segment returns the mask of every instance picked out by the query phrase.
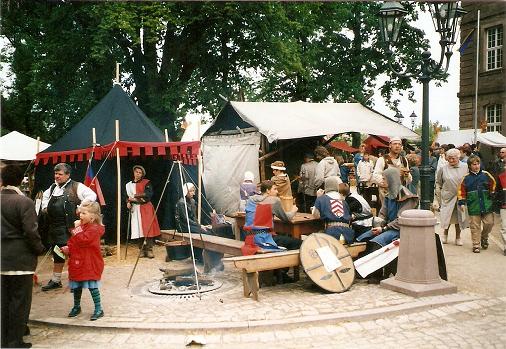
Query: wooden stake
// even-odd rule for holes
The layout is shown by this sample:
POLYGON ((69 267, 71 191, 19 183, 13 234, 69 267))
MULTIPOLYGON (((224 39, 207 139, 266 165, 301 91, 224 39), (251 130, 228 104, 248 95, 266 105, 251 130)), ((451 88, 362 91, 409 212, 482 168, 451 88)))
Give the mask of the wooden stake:
POLYGON ((166 142, 169 142, 168 134, 168 130, 166 129, 164 129, 165 139, 166 142))
POLYGON ((116 62, 116 79, 115 77, 116 84, 120 84, 120 63, 116 62))
MULTIPOLYGON (((120 261, 120 242, 121 220, 121 176, 120 157, 120 153, 119 148, 116 144, 117 176, 117 233, 117 247, 116 252, 117 256, 117 260, 120 261)), ((119 120, 115 120, 116 136, 116 142, 120 141, 119 140, 119 120)))

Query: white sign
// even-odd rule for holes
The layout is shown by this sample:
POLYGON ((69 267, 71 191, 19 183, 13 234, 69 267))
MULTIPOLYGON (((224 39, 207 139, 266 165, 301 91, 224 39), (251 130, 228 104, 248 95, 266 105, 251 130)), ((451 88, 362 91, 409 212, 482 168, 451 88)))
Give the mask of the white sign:
POLYGON ((335 254, 332 252, 329 246, 325 246, 320 248, 316 249, 316 251, 320 258, 327 272, 331 272, 340 267, 342 264, 335 254))

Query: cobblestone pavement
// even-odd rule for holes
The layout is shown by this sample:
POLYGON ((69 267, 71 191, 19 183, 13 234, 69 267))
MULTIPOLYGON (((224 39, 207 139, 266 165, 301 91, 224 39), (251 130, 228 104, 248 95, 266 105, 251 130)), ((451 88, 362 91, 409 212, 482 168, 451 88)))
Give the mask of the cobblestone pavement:
MULTIPOLYGON (((73 320, 65 317, 72 305, 72 295, 67 289, 45 293, 35 288, 31 316, 31 335, 24 338, 39 348, 55 347, 72 348, 105 346, 128 348, 184 348, 187 342, 204 343, 206 348, 276 348, 388 347, 425 348, 441 347, 488 348, 504 348, 506 341, 506 275, 501 247, 492 243, 489 249, 478 255, 471 253, 470 233, 467 229, 463 234, 464 246, 445 245, 450 282, 455 283, 459 290, 458 294, 417 299, 357 280, 349 291, 339 294, 323 293, 304 277, 298 283, 261 288, 259 303, 243 297, 240 273, 227 267, 224 273, 215 274, 215 279, 223 285, 216 291, 198 297, 154 296, 146 290, 162 275, 157 268, 169 265, 176 269, 184 266, 189 261, 164 262, 164 249, 157 247, 155 260, 141 259, 130 288, 125 288, 135 260, 133 247, 127 261, 117 262, 115 256, 107 258, 101 291, 106 317, 91 323, 89 317, 92 311, 92 301, 88 293, 84 291, 82 301, 83 313, 73 320)), ((51 267, 48 263, 41 271, 39 279, 47 283, 51 267)), ((496 228, 493 234, 499 240, 496 228)))

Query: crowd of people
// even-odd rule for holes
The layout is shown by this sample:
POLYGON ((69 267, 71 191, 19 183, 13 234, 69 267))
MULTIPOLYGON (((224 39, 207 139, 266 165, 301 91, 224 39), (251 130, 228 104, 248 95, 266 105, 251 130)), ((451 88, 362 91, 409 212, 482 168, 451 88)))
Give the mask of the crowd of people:
MULTIPOLYGON (((417 208, 419 203, 420 155, 417 150, 406 153, 400 138, 390 138, 388 150, 375 156, 369 153, 364 143, 352 160, 358 191, 351 191, 349 183, 349 171, 343 171, 343 159, 332 156, 327 148, 319 146, 304 155, 297 182, 297 201, 292 195, 292 185, 284 162, 279 160, 271 164, 273 177, 257 184, 252 171, 247 171, 239 188, 239 208, 245 212, 243 255, 253 254, 259 249, 287 250, 299 249, 301 240, 274 232, 273 216, 288 223, 300 209, 325 223, 324 232, 346 243, 367 242, 367 254, 400 238, 398 219, 403 210, 417 208), (361 195, 372 187, 377 187, 377 198, 382 208, 374 215, 372 202, 361 195)), ((50 250, 53 260, 53 275, 41 291, 47 291, 62 288, 62 274, 64 263, 68 260, 69 285, 75 302, 67 317, 74 317, 81 313, 82 288, 88 289, 95 306, 90 319, 94 321, 104 316, 99 289, 104 263, 99 243, 105 231, 95 192, 83 184, 71 179, 71 166, 61 162, 54 167, 54 183, 42 194, 42 214, 47 216, 50 250)), ((432 208, 439 211, 443 243, 450 243, 449 231, 452 224, 455 228, 455 245, 462 246, 462 231, 470 227, 473 253, 489 248, 488 237, 494 222, 494 209, 501 215, 501 235, 506 244, 506 147, 500 150, 499 157, 486 172, 480 154, 469 144, 458 149, 451 145, 439 146, 436 142, 430 151, 429 164, 432 208)), ((33 202, 18 189, 24 176, 16 166, 6 165, 1 172, 2 286, 2 347, 30 347, 30 343, 23 342, 23 335, 27 333, 34 274, 37 264, 37 256, 45 251, 37 227, 37 216, 33 202)), ((154 191, 143 166, 135 165, 132 170, 132 180, 125 185, 125 205, 129 212, 130 238, 139 242, 139 257, 153 258, 153 241, 161 232, 151 200, 154 191)), ((217 230, 199 223, 196 216, 195 186, 189 182, 183 184, 183 194, 175 206, 176 229, 183 232, 224 236, 217 230)), ((203 258, 217 270, 223 270, 222 255, 216 252, 205 251, 203 258)), ((281 280, 289 280, 286 271, 282 271, 281 280)), ((388 276, 375 274, 381 278, 388 276)))

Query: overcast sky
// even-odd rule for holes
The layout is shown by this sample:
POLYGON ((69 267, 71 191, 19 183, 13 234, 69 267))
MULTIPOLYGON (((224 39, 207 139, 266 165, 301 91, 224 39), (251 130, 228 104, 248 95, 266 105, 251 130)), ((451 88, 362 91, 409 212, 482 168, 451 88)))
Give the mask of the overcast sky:
MULTIPOLYGON (((450 62, 448 82, 444 83, 438 88, 433 81, 430 84, 429 115, 432 122, 438 121, 441 125, 450 127, 451 130, 459 130, 459 105, 457 95, 459 88, 459 76, 460 54, 456 51, 459 47, 459 39, 457 39, 457 44, 453 47, 454 52, 450 62)), ((396 95, 401 101, 399 109, 404 117, 403 124, 411 128, 411 120, 409 117, 413 111, 418 117, 416 120, 416 125, 421 124, 422 108, 422 84, 415 81, 414 83, 415 98, 416 102, 414 103, 408 100, 407 96, 402 96, 396 95)), ((419 20, 413 25, 425 31, 425 37, 430 39, 432 58, 438 61, 440 56, 439 36, 435 31, 430 15, 427 11, 426 13, 421 13, 419 20)), ((377 93, 373 96, 375 104, 374 109, 392 118, 396 114, 387 107, 380 95, 377 93)))

